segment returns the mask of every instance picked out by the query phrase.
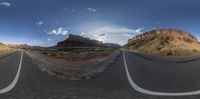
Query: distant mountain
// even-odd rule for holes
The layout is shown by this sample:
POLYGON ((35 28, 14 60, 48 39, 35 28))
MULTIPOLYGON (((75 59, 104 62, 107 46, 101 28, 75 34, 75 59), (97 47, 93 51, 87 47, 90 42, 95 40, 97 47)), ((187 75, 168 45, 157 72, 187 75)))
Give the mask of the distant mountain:
POLYGON ((56 47, 101 47, 105 48, 110 47, 115 47, 119 46, 117 44, 107 43, 104 44, 103 42, 96 40, 91 39, 76 35, 70 34, 69 33, 69 37, 65 40, 57 43, 56 47))
POLYGON ((121 46, 122 45, 111 43, 104 43, 107 47, 114 48, 120 48, 121 46))
POLYGON ((29 45, 25 44, 7 44, 7 46, 11 47, 9 48, 18 49, 24 49, 33 48, 29 45))
POLYGON ((153 30, 136 36, 129 40, 128 42, 124 47, 131 50, 137 50, 143 53, 154 55, 173 56, 180 56, 195 55, 200 54, 200 44, 196 38, 191 34, 187 32, 177 29, 159 29, 157 30, 153 30))

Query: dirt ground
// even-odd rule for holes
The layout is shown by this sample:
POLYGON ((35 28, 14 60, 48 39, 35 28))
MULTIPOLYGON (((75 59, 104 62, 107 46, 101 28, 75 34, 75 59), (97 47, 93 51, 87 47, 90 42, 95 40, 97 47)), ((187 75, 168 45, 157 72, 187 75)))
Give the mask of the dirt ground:
POLYGON ((36 63, 41 70, 41 71, 46 72, 49 74, 49 75, 58 77, 58 78, 75 80, 86 79, 90 79, 100 73, 101 73, 107 69, 111 63, 113 63, 115 59, 119 54, 121 52, 117 51, 112 51, 108 50, 110 51, 100 51, 94 52, 96 51, 90 52, 73 53, 63 52, 49 53, 33 52, 27 52, 27 53, 32 59, 34 63, 36 63))

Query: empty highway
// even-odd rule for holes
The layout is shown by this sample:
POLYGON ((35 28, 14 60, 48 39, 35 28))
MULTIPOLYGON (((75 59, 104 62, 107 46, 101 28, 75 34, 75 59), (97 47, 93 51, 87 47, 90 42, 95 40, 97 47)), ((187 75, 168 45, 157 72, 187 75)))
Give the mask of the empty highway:
POLYGON ((24 52, 17 52, 0 58, 0 99, 161 99, 165 98, 166 99, 200 99, 200 60, 196 57, 175 58, 161 57, 163 58, 150 56, 139 54, 132 52, 122 52, 121 54, 109 68, 105 72, 90 80, 77 80, 73 81, 69 80, 65 80, 54 77, 49 76, 45 73, 41 72, 38 67, 34 64, 29 56, 24 52), (7 91, 2 91, 7 87, 7 91))

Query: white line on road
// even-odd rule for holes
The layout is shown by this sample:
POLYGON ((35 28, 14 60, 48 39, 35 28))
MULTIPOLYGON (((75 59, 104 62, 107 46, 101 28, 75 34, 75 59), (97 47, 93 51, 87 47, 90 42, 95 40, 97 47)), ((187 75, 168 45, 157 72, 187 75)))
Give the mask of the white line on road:
POLYGON ((17 81, 18 81, 21 69, 22 62, 23 58, 23 50, 21 53, 21 56, 19 65, 17 73, 14 79, 10 85, 2 89, 0 89, 0 94, 2 94, 8 92, 14 88, 17 83, 17 81))
POLYGON ((195 95, 199 95, 200 94, 200 90, 188 92, 179 92, 175 93, 163 92, 159 92, 147 90, 142 88, 135 83, 132 79, 130 75, 126 61, 126 57, 124 51, 123 52, 123 56, 125 68, 127 77, 129 82, 132 87, 132 88, 141 93, 150 95, 165 96, 182 96, 195 95))

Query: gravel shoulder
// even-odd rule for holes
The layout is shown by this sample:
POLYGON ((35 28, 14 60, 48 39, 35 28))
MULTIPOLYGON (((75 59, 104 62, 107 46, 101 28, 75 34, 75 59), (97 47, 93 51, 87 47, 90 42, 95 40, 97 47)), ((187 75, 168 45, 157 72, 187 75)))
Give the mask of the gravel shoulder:
POLYGON ((74 62, 67 62, 66 60, 62 59, 58 59, 50 57, 47 56, 36 52, 26 51, 28 52, 26 52, 29 57, 31 57, 32 61, 39 67, 42 72, 46 72, 51 76, 55 76, 59 78, 65 79, 76 80, 86 79, 90 79, 93 77, 94 77, 100 73, 104 72, 109 66, 109 65, 113 63, 117 56, 119 56, 120 52, 121 51, 115 51, 109 55, 104 57, 99 58, 95 58, 87 60, 87 59, 82 61, 74 62))

